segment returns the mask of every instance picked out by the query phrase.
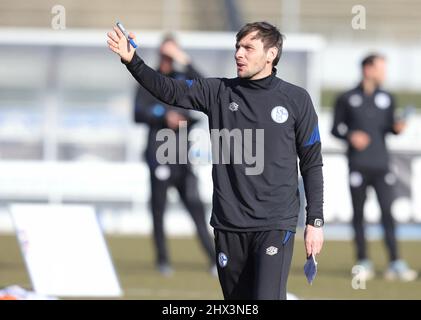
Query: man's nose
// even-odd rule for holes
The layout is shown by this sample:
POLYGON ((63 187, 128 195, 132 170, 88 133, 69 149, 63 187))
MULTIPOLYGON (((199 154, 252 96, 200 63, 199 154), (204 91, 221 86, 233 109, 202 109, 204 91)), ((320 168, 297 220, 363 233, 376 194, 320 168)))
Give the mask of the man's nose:
POLYGON ((235 53, 235 56, 238 60, 238 58, 242 58, 244 55, 244 51, 241 47, 237 49, 235 53))

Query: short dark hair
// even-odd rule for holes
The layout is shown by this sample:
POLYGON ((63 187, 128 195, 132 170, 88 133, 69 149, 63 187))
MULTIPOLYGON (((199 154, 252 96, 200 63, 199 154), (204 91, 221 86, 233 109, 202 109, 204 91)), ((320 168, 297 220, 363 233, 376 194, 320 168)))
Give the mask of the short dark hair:
POLYGON ((372 66, 375 62, 375 60, 380 59, 384 59, 386 58, 382 55, 377 53, 373 53, 368 55, 361 61, 361 67, 363 71, 364 69, 364 68, 368 66, 372 66))
POLYGON ((275 46, 278 50, 277 56, 273 61, 273 66, 276 66, 280 59, 282 51, 283 41, 284 35, 280 33, 277 27, 267 22, 252 22, 254 23, 249 23, 242 27, 236 35, 236 39, 237 43, 246 36, 252 32, 257 31, 256 38, 261 39, 264 45, 265 50, 275 46))

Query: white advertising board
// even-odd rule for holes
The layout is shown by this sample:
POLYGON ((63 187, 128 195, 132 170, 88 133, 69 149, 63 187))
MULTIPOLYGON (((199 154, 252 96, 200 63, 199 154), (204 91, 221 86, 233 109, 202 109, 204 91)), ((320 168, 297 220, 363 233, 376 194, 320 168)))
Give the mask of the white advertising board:
POLYGON ((85 296, 96 297, 119 297, 122 293, 106 243, 99 225, 94 209, 90 206, 68 205, 61 205, 17 204, 9 206, 21 250, 31 279, 34 291, 41 294, 56 296, 81 297, 85 296))

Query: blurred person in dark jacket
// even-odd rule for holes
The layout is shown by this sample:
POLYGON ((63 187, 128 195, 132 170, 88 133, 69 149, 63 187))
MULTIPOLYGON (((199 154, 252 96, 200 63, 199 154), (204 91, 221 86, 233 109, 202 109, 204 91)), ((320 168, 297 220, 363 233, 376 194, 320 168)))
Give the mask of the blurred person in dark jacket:
MULTIPOLYGON (((164 142, 157 139, 157 133, 164 128, 174 130, 178 146, 180 142, 179 128, 185 125, 188 133, 197 120, 190 115, 190 111, 173 107, 161 102, 155 98, 142 86, 138 86, 135 100, 134 117, 136 123, 145 123, 150 127, 145 155, 145 159, 150 170, 151 194, 151 205, 153 220, 153 237, 156 250, 156 264, 159 272, 166 276, 171 275, 173 271, 169 257, 164 229, 163 218, 167 202, 167 189, 172 186, 176 188, 184 205, 194 221, 201 244, 209 261, 211 275, 216 276, 217 272, 214 262, 215 253, 212 240, 208 231, 205 219, 205 209, 198 192, 198 181, 189 162, 163 165, 157 161, 157 151, 164 142)), ((173 36, 169 35, 164 38, 159 49, 159 63, 158 72, 171 78, 185 80, 201 78, 200 74, 193 66, 189 55, 181 49, 173 36)), ((177 148, 176 159, 188 159, 187 154, 180 155, 179 152, 187 152, 188 148, 177 148)))

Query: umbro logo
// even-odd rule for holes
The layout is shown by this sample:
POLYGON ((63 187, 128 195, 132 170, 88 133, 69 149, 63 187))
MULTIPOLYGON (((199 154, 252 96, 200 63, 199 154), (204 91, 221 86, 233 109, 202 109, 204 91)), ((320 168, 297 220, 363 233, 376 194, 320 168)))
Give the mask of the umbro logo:
POLYGON ((273 246, 271 246, 266 249, 266 254, 272 256, 278 253, 278 248, 273 246))
POLYGON ((237 103, 233 102, 232 101, 229 105, 229 110, 233 111, 233 112, 238 110, 239 106, 237 103))

